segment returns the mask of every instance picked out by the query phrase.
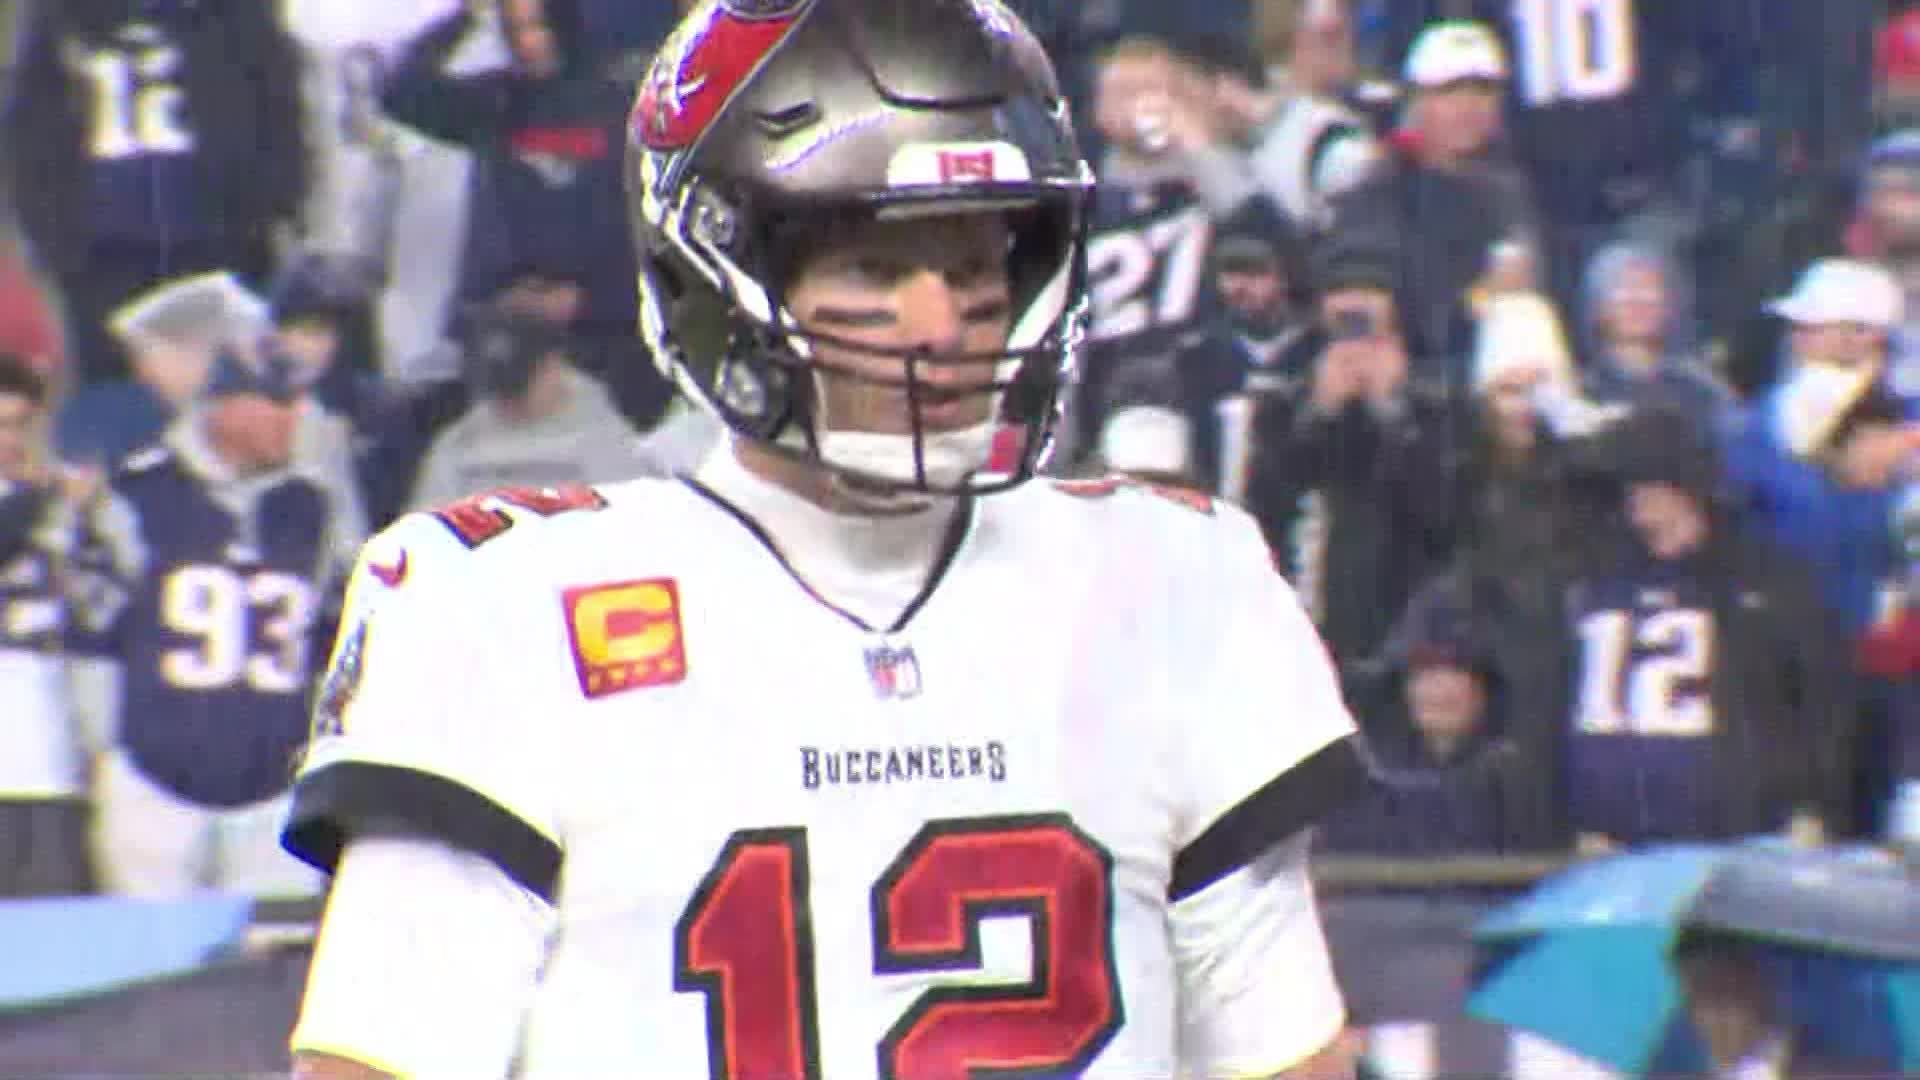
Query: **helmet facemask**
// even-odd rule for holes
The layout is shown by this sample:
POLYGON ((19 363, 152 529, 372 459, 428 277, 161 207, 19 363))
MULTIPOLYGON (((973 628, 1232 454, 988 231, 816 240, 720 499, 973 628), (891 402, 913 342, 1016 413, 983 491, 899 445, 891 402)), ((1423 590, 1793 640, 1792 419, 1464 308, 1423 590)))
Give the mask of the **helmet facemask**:
POLYGON ((1028 480, 1044 464, 1064 385, 1074 372, 1085 326, 1082 188, 1027 185, 1019 190, 980 190, 974 185, 886 194, 837 204, 804 202, 747 215, 697 182, 683 184, 681 206, 649 205, 655 242, 642 268, 642 330, 657 359, 692 398, 709 408, 735 432, 786 456, 821 466, 849 492, 870 497, 907 493, 963 494, 998 491, 1028 480), (786 299, 804 256, 828 249, 849 223, 998 212, 1009 225, 1008 276, 1012 325, 1004 348, 968 353, 881 347, 854 341, 821 327, 803 328, 786 299), (901 395, 892 425, 853 415, 840 405, 855 395, 833 393, 833 382, 901 395), (978 415, 979 421, 956 425, 940 412, 978 415), (761 221, 755 235, 742 234, 734 222, 761 221))

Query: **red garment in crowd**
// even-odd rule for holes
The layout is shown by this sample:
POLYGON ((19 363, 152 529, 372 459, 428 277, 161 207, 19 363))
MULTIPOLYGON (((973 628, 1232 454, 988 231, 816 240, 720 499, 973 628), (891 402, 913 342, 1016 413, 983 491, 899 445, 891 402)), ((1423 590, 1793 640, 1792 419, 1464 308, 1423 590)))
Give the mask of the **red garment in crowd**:
POLYGON ((29 360, 43 377, 52 378, 64 367, 64 342, 61 327, 44 289, 26 264, 13 253, 0 253, 0 352, 29 360))
POLYGON ((1883 620, 1866 633, 1859 644, 1857 656, 1862 671, 1869 674, 1892 678, 1910 675, 1920 671, 1920 611, 1904 610, 1888 619, 1883 620))

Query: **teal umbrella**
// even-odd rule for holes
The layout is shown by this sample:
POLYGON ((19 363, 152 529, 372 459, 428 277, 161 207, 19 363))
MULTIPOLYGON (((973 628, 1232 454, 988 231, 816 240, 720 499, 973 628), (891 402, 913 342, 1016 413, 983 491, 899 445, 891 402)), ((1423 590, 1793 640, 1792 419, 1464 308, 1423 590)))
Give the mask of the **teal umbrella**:
POLYGON ((254 905, 247 899, 211 893, 204 897, 168 902, 97 898, 0 901, 0 1011, 34 1008, 111 991, 149 981, 189 974, 205 967, 220 953, 241 943, 254 905))
POLYGON ((1479 960, 1467 1011, 1479 1018, 1535 1034, 1629 1075, 1698 1064, 1697 1050, 1681 1017, 1681 992, 1668 964, 1673 945, 1688 931, 1707 930, 1748 938, 1776 965, 1793 1023, 1833 1052, 1881 1058, 1906 1069, 1920 1068, 1920 881, 1878 853, 1800 850, 1758 841, 1746 844, 1665 846, 1581 864, 1547 881, 1526 896, 1486 917, 1473 933, 1479 960))

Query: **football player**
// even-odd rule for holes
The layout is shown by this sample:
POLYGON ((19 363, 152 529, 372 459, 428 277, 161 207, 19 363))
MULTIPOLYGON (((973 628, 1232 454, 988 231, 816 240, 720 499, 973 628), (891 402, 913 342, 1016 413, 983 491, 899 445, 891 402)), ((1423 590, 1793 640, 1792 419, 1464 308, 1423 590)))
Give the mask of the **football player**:
POLYGON ((1084 215, 1091 182, 1045 54, 997 0, 703 0, 656 57, 633 116, 629 157, 646 342, 688 393, 726 422, 733 438, 687 480, 500 492, 401 520, 364 551, 284 838, 290 849, 336 875, 293 1046, 304 1080, 380 1077, 1124 1077, 1307 1075, 1344 1022, 1305 866, 1304 829, 1362 776, 1351 723, 1323 648, 1247 517, 1230 507, 1123 483, 1032 480, 1082 333, 1084 215))

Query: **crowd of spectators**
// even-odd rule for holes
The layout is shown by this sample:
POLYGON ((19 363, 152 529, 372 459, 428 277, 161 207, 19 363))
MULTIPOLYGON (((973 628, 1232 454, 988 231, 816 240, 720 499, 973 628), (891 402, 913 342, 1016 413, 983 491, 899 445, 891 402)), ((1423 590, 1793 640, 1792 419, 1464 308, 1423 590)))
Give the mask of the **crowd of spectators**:
MULTIPOLYGON (((1093 343, 1054 464, 1064 472, 1116 469, 1245 503, 1324 631, 1375 757, 1376 785, 1322 837, 1331 851, 1405 855, 1574 851, 1780 831, 1802 840, 1920 837, 1920 488, 1920 128, 1920 17, 1864 0, 1795 5, 1792 20, 1759 2, 1261 0, 1257 2, 1028 4, 1066 71, 1101 184, 1091 243, 1093 343)), ((631 84, 674 5, 555 0, 38 1, 17 11, 0 119, 0 172, 10 216, 0 273, 0 894, 314 888, 275 867, 271 828, 345 563, 361 539, 400 513, 502 486, 590 482, 687 467, 716 436, 673 392, 639 347, 620 163, 631 84)))
POLYGON ((1110 213, 1094 244, 1094 349, 1077 407, 1070 460, 1197 486, 1245 503, 1321 626, 1376 758, 1375 790, 1323 830, 1328 851, 1393 856, 1609 851, 1633 845, 1778 833, 1802 842, 1914 840, 1920 725, 1908 702, 1909 488, 1920 472, 1910 391, 1915 291, 1910 245, 1920 225, 1920 133, 1902 127, 1912 88, 1897 75, 1918 17, 1869 4, 1796 7, 1779 21, 1755 4, 1298 4, 1264 7, 1266 57, 1232 40, 1141 33, 1095 56, 1091 108, 1110 213), (1214 231, 1197 295, 1180 294, 1180 222, 1199 211, 1214 231), (1125 248, 1132 242, 1169 254, 1159 277, 1134 279, 1125 248))

